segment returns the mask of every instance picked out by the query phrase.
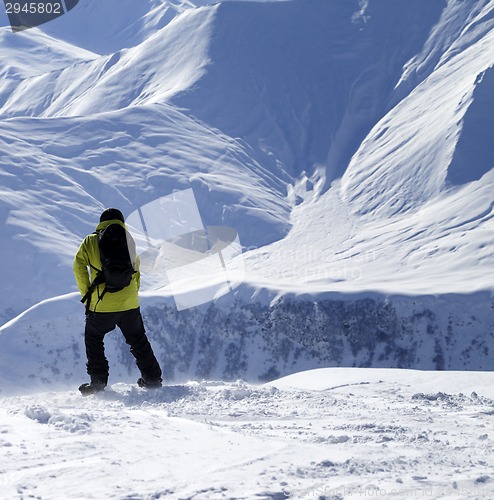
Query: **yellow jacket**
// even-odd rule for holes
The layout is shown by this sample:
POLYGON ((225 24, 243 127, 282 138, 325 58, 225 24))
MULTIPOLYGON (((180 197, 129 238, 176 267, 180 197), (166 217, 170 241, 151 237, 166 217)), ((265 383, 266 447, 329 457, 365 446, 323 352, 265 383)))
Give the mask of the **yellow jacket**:
MULTIPOLYGON (((132 256, 131 251, 131 260, 134 256, 134 268, 135 272, 129 285, 120 291, 112 293, 105 293, 101 299, 105 284, 98 285, 92 294, 89 310, 99 312, 114 312, 130 310, 139 307, 138 293, 140 285, 139 259, 137 255, 132 256)), ((93 233, 87 236, 82 242, 74 258, 73 269, 77 285, 82 297, 84 297, 88 291, 91 283, 102 268, 100 257, 98 239, 98 234, 93 233)), ((110 220, 100 223, 96 228, 96 232, 101 231, 111 224, 116 223, 125 228, 125 224, 118 220, 110 220)))

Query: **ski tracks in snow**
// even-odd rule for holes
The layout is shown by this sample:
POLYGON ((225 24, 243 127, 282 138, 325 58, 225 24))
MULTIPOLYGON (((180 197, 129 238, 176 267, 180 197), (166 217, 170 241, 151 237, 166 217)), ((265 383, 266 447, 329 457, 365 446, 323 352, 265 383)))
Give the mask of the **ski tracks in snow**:
POLYGON ((151 392, 125 384, 115 384, 102 395, 84 398, 75 392, 55 392, 4 398, 0 412, 0 498, 80 499, 99 498, 138 499, 166 498, 179 499, 214 499, 355 498, 368 497, 391 498, 488 498, 494 496, 494 434, 492 425, 494 400, 475 394, 418 391, 404 383, 375 381, 340 384, 324 390, 277 388, 275 383, 259 386, 243 382, 197 382, 167 387, 151 392))

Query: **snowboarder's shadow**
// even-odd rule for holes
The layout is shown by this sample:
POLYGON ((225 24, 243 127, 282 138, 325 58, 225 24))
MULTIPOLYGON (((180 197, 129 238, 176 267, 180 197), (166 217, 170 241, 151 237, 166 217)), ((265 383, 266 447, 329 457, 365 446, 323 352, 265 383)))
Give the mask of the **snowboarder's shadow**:
POLYGON ((190 396, 194 393, 194 388, 186 385, 170 385, 155 389, 147 389, 141 388, 131 385, 118 383, 106 388, 102 393, 98 394, 99 398, 110 401, 117 401, 122 403, 126 406, 140 406, 146 403, 155 404, 162 404, 171 403, 190 396))

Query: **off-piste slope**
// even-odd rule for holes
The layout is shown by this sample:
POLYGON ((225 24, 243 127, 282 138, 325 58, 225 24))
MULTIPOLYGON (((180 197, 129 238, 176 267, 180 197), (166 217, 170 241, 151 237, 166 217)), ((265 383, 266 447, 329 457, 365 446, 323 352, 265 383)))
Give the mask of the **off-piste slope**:
POLYGON ((417 293, 453 291, 489 288, 493 257, 492 244, 487 236, 492 224, 492 177, 487 128, 490 122, 493 2, 351 1, 230 2, 188 9, 170 20, 165 16, 169 3, 148 1, 133 12, 88 0, 81 5, 80 15, 99 26, 104 14, 117 16, 117 25, 129 28, 100 38, 96 47, 90 45, 91 31, 73 26, 76 9, 43 29, 16 35, 2 31, 2 36, 13 50, 12 62, 2 61, 0 70, 6 77, 0 88, 2 159, 1 233, 4 246, 1 271, 9 285, 2 289, 2 308, 17 312, 38 300, 74 289, 70 271, 71 255, 104 206, 119 205, 126 213, 175 189, 194 187, 205 223, 230 225, 238 230, 242 244, 253 247, 280 240, 279 244, 247 254, 247 281, 254 285, 294 291, 365 290, 417 293), (45 62, 52 56, 57 62, 51 70, 45 62), (16 282, 31 283, 17 293, 16 282))
MULTIPOLYGON (((302 191, 307 183, 296 186, 306 201, 292 212, 292 230, 284 240, 249 256, 253 280, 268 282, 278 276, 289 288, 291 280, 298 280, 299 288, 309 291, 370 289, 388 292, 425 293, 469 292, 491 288, 494 281, 494 251, 491 240, 494 227, 494 162, 491 135, 494 55, 493 2, 470 3, 450 2, 443 10, 421 50, 406 63, 398 83, 389 95, 388 108, 381 119, 377 121, 353 155, 342 176, 327 192, 313 196, 302 191)), ((328 174, 325 185, 334 179, 328 174)))
MULTIPOLYGON (((404 63, 421 51, 444 6, 442 2, 424 3, 418 0, 404 4, 390 0, 369 3, 366 7, 355 1, 296 0, 288 2, 228 2, 204 8, 190 9, 162 28, 158 25, 142 42, 90 62, 24 82, 22 96, 13 96, 0 111, 7 116, 83 116, 137 105, 169 102, 187 110, 190 114, 231 136, 245 139, 255 150, 274 156, 280 166, 279 171, 297 175, 306 170, 311 174, 317 165, 332 179, 341 175, 352 155, 373 125, 387 110, 394 86, 401 80, 404 63)), ((87 49, 87 34, 79 34, 79 43, 71 33, 70 41, 87 49)))
POLYGON ((2 242, 2 256, 0 268, 3 279, 1 292, 2 312, 11 309, 6 315, 10 317, 42 299, 73 290, 75 285, 71 270, 73 256, 83 236, 93 231, 103 207, 118 206, 128 215, 141 206, 177 189, 193 188, 204 225, 243 226, 242 242, 247 245, 258 245, 282 237, 286 231, 290 204, 282 194, 284 187, 277 178, 249 156, 241 145, 221 134, 212 131, 172 108, 161 105, 148 109, 139 107, 95 116, 90 120, 83 117, 58 119, 18 118, 0 122, 0 145, 4 152, 0 169, 0 235, 2 242))
POLYGON ((421 81, 375 125, 353 157, 343 177, 343 193, 354 211, 387 215, 412 209, 446 191, 452 184, 458 186, 479 179, 494 167, 492 144, 486 131, 492 123, 492 75, 494 63, 494 2, 481 2, 483 8, 478 10, 467 3, 461 7, 453 2, 445 9, 438 24, 434 29, 422 52, 409 64, 400 86, 414 74, 421 73, 421 81), (453 39, 438 38, 437 32, 443 29, 447 35, 452 23, 456 27, 453 39), (460 33, 456 33, 459 27, 463 27, 460 33))

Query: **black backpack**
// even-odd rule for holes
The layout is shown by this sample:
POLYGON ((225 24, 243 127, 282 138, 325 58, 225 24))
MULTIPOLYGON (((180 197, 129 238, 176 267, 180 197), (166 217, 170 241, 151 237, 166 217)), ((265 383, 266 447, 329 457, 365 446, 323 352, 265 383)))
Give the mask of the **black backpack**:
POLYGON ((121 290, 130 284, 134 271, 133 265, 131 261, 128 245, 128 237, 126 229, 118 224, 113 223, 108 226, 98 234, 100 255, 102 266, 102 272, 104 276, 105 291, 113 293, 121 290))
POLYGON ((93 292, 97 286, 104 283, 105 287, 102 293, 98 298, 99 303, 107 292, 112 293, 118 292, 126 287, 131 283, 132 277, 135 272, 130 255, 129 248, 129 243, 131 244, 134 255, 135 253, 135 245, 131 237, 122 225, 114 223, 109 225, 101 231, 97 232, 102 270, 98 269, 90 264, 97 272, 97 274, 88 291, 81 301, 86 303, 86 311, 89 311, 90 299, 93 292))

